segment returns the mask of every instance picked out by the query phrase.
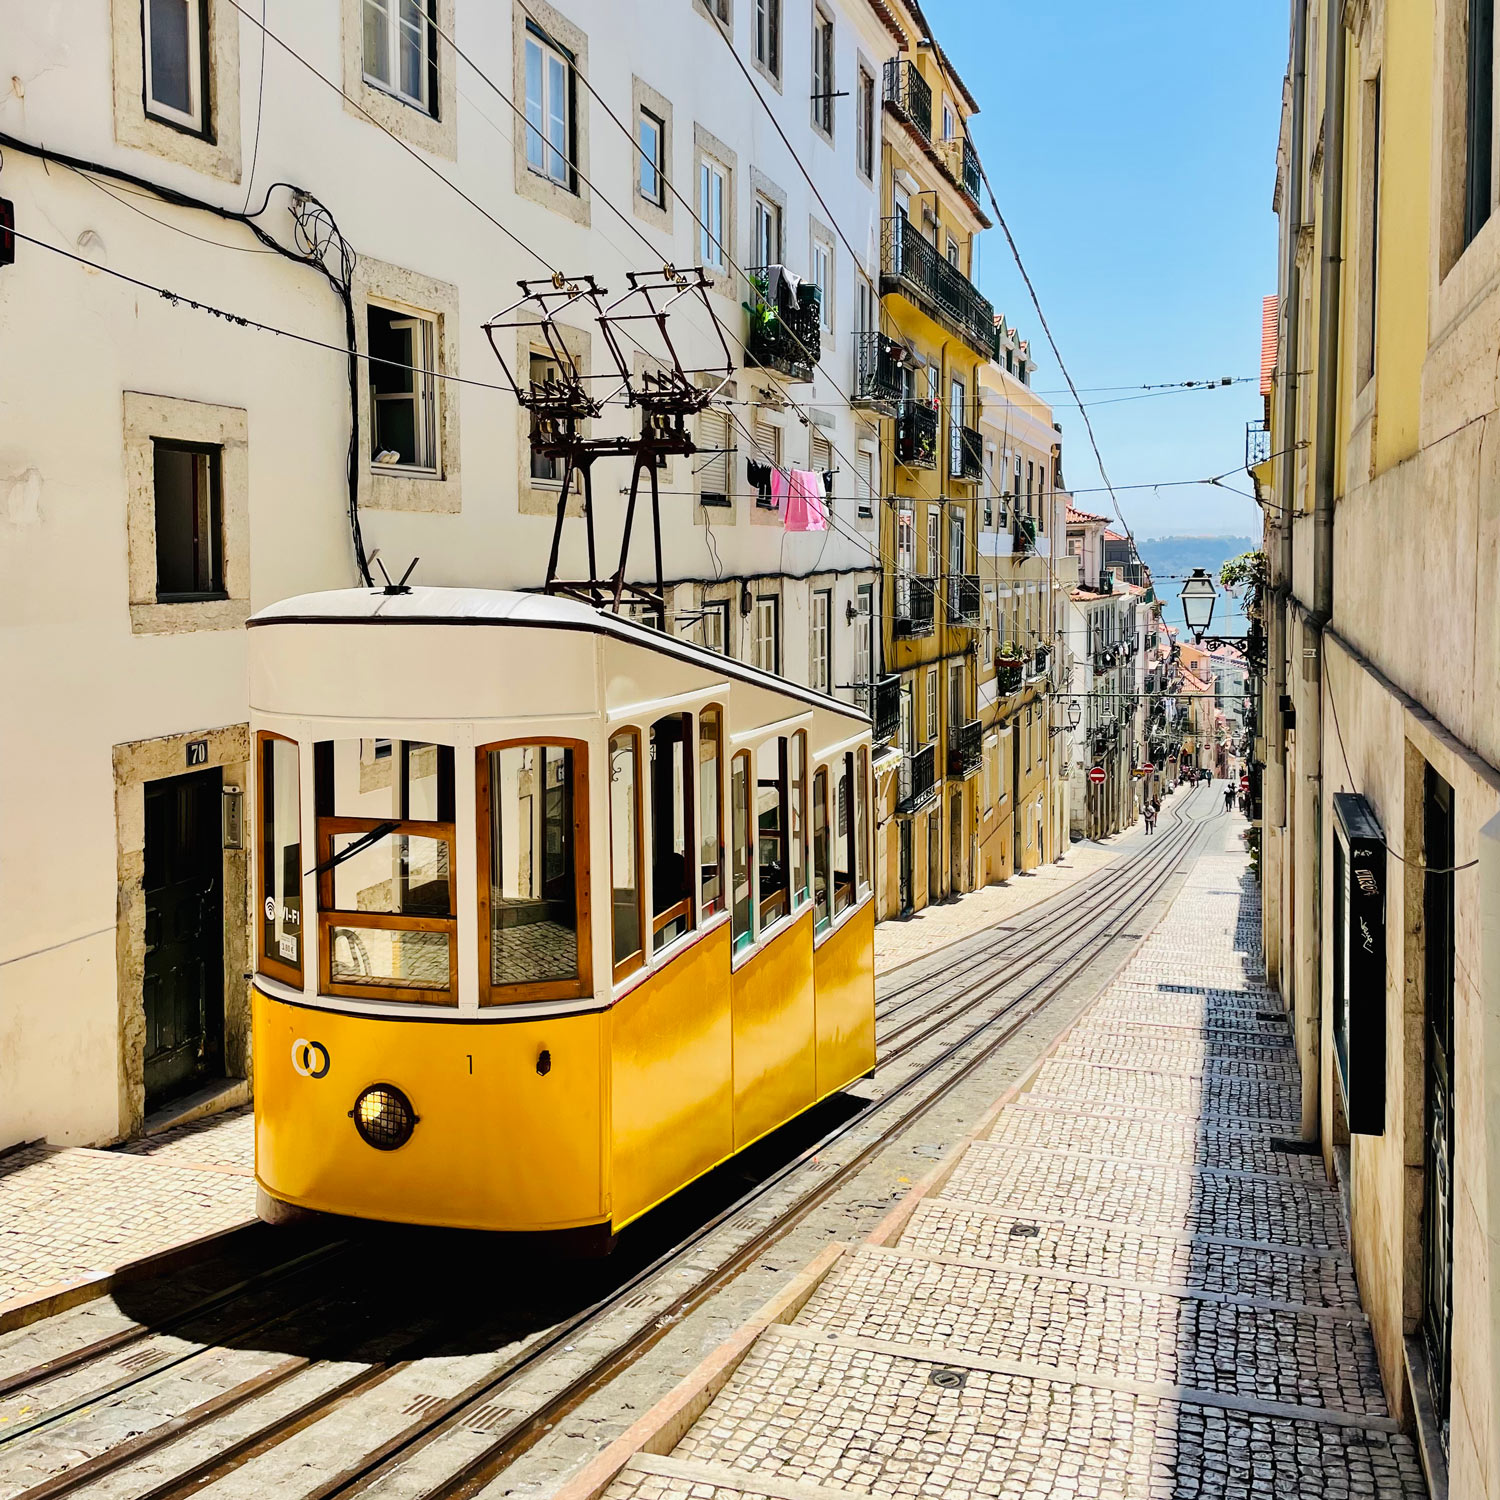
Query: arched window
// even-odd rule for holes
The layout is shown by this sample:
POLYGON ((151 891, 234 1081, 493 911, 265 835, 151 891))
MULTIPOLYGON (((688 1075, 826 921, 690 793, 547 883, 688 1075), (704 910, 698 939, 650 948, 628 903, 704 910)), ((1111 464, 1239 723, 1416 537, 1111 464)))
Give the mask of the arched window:
POLYGON ((697 770, 700 907, 700 922, 723 909, 723 823, 721 799, 722 711, 718 706, 708 706, 701 711, 698 721, 698 765, 697 770))
POLYGON ((831 923, 832 913, 830 879, 830 834, 828 814, 828 770, 820 767, 815 774, 813 782, 812 829, 813 855, 813 896, 815 911, 815 932, 823 932, 831 923))
POLYGON ((807 737, 805 731, 797 731, 788 742, 788 783, 791 887, 793 908, 802 908, 811 897, 807 853, 807 737))
POLYGON ((649 754, 653 924, 653 951, 659 951, 692 929, 693 879, 693 786, 689 755, 692 731, 692 715, 676 714, 661 718, 651 726, 649 754))
POLYGON ((741 751, 733 757, 731 781, 732 927, 733 946, 736 952, 749 945, 754 937, 751 830, 751 773, 749 753, 741 751))

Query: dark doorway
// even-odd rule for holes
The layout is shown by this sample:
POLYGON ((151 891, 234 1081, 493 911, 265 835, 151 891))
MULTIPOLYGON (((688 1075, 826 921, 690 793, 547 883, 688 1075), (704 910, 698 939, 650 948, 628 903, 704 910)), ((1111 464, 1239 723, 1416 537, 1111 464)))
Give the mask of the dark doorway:
POLYGON ((910 914, 914 907, 913 888, 913 845, 912 822, 909 817, 899 822, 899 891, 900 909, 903 914, 910 914))
POLYGON ((1424 1022, 1425 1070, 1422 1331, 1432 1401, 1446 1451, 1449 1423, 1451 1357, 1453 1100, 1452 1057, 1454 977, 1454 825, 1452 788, 1429 765, 1425 773, 1423 826, 1424 1022))
POLYGON ((146 1022, 145 1067, 146 1107, 149 1111, 222 1071, 224 1018, 223 961, 223 871, 221 821, 222 773, 218 768, 146 783, 144 871, 145 919, 144 1009, 146 1022))
POLYGON ((935 805, 929 813, 927 822, 928 842, 928 903, 933 904, 943 898, 943 856, 941 803, 935 805))

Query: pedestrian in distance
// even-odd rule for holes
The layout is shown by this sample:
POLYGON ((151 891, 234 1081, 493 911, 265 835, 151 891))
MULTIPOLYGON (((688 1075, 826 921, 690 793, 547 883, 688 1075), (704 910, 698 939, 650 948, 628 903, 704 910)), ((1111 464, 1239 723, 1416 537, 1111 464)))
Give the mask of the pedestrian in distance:
POLYGON ((1157 814, 1156 806, 1148 802, 1144 810, 1145 832, 1148 837, 1154 833, 1157 814))
POLYGON ((1233 811, 1235 802, 1235 790, 1232 783, 1225 789, 1225 809, 1226 813, 1233 811))

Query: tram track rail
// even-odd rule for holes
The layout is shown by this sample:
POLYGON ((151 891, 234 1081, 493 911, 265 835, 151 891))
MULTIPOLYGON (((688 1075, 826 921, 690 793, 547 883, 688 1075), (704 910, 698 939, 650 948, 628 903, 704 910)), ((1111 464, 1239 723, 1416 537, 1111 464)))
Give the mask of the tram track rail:
MULTIPOLYGON (((431 1445, 458 1431, 529 1373, 588 1332, 597 1332, 653 1283, 680 1267, 722 1230, 754 1225, 754 1210, 845 1143, 851 1152, 749 1234, 550 1395, 493 1432, 493 1438, 422 1495, 424 1500, 464 1500, 506 1467, 604 1383, 616 1376, 823 1204, 957 1085, 986 1063, 1122 935, 1195 852, 1211 819, 1190 816, 1196 805, 1191 795, 1172 810, 1174 828, 1130 859, 1116 864, 1043 913, 1012 942, 984 947, 961 962, 959 980, 987 968, 980 979, 952 994, 955 971, 915 977, 911 1001, 950 987, 941 1002, 887 1034, 879 1065, 883 1070, 932 1044, 937 1050, 859 1110, 596 1301, 522 1341, 518 1349, 372 1447, 356 1462, 301 1493, 300 1500, 333 1500, 364 1493, 431 1445), (1061 953, 1059 960, 1007 998, 1003 994, 1023 973, 1061 953), (999 1008, 977 1019, 954 1039, 940 1037, 981 1007, 999 999, 999 1008), (1099 920, 1076 922, 1072 914, 1092 905, 1099 920), (1104 904, 1133 883, 1135 888, 1117 907, 1104 904)), ((375 1362, 148 1489, 131 1492, 140 1500, 181 1500, 252 1461, 441 1347, 443 1329, 428 1329, 375 1362)), ((326 1350, 286 1358, 154 1428, 20 1491, 12 1500, 59 1500, 164 1448, 315 1366, 326 1350)), ((130 1329, 8 1379, 6 1390, 24 1389, 28 1372, 41 1384, 124 1346, 130 1329)), ((221 1305, 244 1290, 229 1288, 206 1301, 221 1305)), ((0 1447, 23 1434, 0 1434, 0 1447)), ((159 1367, 140 1374, 143 1382, 160 1373, 159 1367)))

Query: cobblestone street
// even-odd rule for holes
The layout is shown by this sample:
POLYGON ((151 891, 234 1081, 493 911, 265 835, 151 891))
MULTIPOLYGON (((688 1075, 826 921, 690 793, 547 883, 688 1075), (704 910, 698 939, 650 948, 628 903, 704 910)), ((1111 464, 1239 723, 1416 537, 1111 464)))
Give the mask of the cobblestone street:
POLYGON ((606 1492, 614 1500, 757 1497, 828 1500, 847 1495, 1041 1500, 1045 1497, 1239 1498, 1418 1497, 1427 1494, 1413 1447, 1387 1413, 1369 1328, 1360 1308, 1337 1199, 1316 1157, 1284 1149, 1297 1130, 1299 1083, 1287 1027, 1260 974, 1258 894, 1236 836, 1241 822, 1227 819, 1160 924, 1035 1078, 925 1191, 899 1229, 845 1251, 791 1322, 771 1322, 703 1413, 668 1453, 637 1452, 606 1492))

